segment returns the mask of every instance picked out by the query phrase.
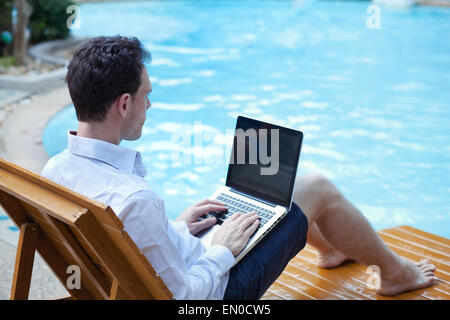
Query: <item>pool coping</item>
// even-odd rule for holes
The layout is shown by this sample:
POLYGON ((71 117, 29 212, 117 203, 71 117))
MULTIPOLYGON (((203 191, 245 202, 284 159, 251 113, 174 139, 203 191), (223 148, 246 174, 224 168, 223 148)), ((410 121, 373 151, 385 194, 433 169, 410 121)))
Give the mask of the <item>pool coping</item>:
POLYGON ((43 42, 32 46, 28 51, 29 55, 38 61, 43 61, 51 64, 57 67, 57 68, 51 71, 33 75, 26 74, 24 75, 0 75, 0 87, 4 89, 10 89, 26 91, 30 94, 46 92, 50 90, 58 88, 65 85, 65 76, 67 72, 67 65, 71 62, 67 59, 58 57, 54 55, 54 52, 66 48, 74 48, 88 39, 85 37, 76 37, 72 36, 68 38, 43 42))

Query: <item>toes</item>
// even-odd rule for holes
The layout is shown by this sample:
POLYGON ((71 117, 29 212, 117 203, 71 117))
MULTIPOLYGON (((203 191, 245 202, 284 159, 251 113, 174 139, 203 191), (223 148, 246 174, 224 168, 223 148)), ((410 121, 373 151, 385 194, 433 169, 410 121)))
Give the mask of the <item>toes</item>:
POLYGON ((427 266, 423 266, 421 269, 422 272, 430 272, 428 271, 434 272, 436 269, 434 265, 425 265, 427 266))
POLYGON ((424 272, 427 271, 435 271, 436 269, 435 265, 434 265, 430 263, 425 263, 427 264, 416 265, 420 270, 424 272))
POLYGON ((437 277, 431 276, 430 275, 428 283, 431 285, 432 284, 433 284, 437 283, 438 279, 437 277))
POLYGON ((419 267, 429 264, 429 261, 427 259, 423 259, 423 260, 416 262, 414 262, 415 265, 419 267))

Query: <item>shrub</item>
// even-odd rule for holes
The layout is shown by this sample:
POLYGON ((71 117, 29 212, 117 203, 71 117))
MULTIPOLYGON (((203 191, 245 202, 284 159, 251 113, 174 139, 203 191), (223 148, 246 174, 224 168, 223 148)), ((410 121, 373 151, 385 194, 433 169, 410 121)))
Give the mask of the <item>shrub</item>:
POLYGON ((3 66, 3 68, 8 68, 12 66, 17 66, 18 64, 17 60, 13 57, 11 56, 8 56, 4 57, 0 57, 0 70, 3 66))
POLYGON ((6 0, 4 1, 0 1, 0 32, 7 30, 7 31, 11 31, 11 18, 12 18, 11 14, 12 6, 12 0, 6 0))
POLYGON ((0 3, 0 56, 9 54, 11 49, 11 44, 6 43, 2 40, 1 35, 4 31, 6 31, 11 32, 12 28, 12 0, 1 0, 0 3))
POLYGON ((31 33, 30 38, 30 42, 34 43, 56 39, 61 39, 67 37, 70 31, 67 27, 66 22, 69 16, 67 12, 67 7, 76 3, 72 0, 28 0, 33 7, 33 11, 30 17, 29 26, 31 33))

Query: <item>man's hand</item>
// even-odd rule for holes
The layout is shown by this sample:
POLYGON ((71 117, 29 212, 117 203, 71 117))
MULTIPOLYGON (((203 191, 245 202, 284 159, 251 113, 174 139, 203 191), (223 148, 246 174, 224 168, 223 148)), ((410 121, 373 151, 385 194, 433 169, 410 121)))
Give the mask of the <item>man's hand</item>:
POLYGON ((225 246, 231 251, 234 256, 237 256, 243 249, 247 243, 250 237, 257 229, 259 224, 259 215, 254 212, 246 214, 237 212, 227 219, 215 233, 211 243, 212 245, 216 244, 225 246))
POLYGON ((214 217, 212 217, 198 221, 200 217, 210 212, 217 211, 224 211, 228 208, 221 202, 209 199, 205 199, 200 202, 189 207, 181 213, 179 217, 174 220, 177 221, 184 221, 186 222, 191 234, 195 235, 199 232, 215 224, 218 220, 214 217))

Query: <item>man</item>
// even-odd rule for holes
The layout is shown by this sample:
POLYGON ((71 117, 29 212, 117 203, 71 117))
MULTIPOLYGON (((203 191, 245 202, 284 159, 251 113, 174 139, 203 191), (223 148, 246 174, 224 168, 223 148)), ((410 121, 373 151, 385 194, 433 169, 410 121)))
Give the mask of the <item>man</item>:
POLYGON ((199 221, 199 217, 210 211, 222 211, 227 208, 220 202, 206 199, 189 207, 174 221, 169 221, 165 212, 163 200, 153 192, 144 179, 146 172, 139 153, 119 146, 122 140, 135 140, 139 138, 151 104, 148 95, 153 89, 144 63, 150 61, 150 55, 136 38, 116 36, 96 38, 86 42, 77 49, 69 65, 66 79, 79 122, 77 131, 70 131, 68 135, 68 148, 48 161, 42 173, 46 177, 73 190, 111 206, 124 225, 125 229, 177 299, 258 299, 276 279, 289 261, 305 246, 306 240, 319 251, 319 267, 332 268, 349 259, 355 259, 366 265, 378 265, 381 271, 381 287, 377 293, 384 295, 392 295, 430 285, 436 281, 434 275, 435 267, 427 261, 412 263, 401 258, 386 247, 360 212, 348 202, 330 181, 319 175, 302 176, 296 180, 292 210, 233 268, 234 257, 241 251, 260 223, 256 214, 235 214, 221 225, 214 237, 210 248, 206 249, 195 235, 200 231, 213 225, 217 219, 213 217, 199 221))

